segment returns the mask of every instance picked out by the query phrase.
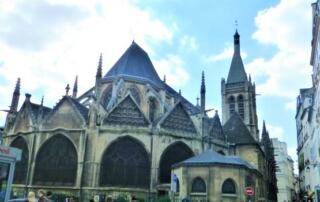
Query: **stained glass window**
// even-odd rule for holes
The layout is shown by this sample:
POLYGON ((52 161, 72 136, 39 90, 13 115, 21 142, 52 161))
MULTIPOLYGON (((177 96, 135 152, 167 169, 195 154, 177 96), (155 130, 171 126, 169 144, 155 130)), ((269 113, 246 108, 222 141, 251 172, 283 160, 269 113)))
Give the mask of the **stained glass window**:
POLYGON ((101 163, 100 184, 102 186, 112 186, 131 187, 148 188, 150 183, 150 175, 151 171, 150 166, 150 162, 148 154, 142 145, 136 140, 130 137, 122 137, 117 140, 109 146, 105 152, 101 163))
POLYGON ((23 137, 18 137, 11 143, 11 147, 14 147, 22 150, 22 152, 21 161, 18 161, 16 164, 14 177, 13 182, 15 184, 26 184, 26 179, 28 168, 29 151, 28 148, 27 144, 23 137))
POLYGON ((76 178, 77 170, 77 153, 71 141, 62 135, 56 135, 50 139, 42 145, 37 155, 35 167, 34 180, 34 184, 39 185, 74 186, 76 178))

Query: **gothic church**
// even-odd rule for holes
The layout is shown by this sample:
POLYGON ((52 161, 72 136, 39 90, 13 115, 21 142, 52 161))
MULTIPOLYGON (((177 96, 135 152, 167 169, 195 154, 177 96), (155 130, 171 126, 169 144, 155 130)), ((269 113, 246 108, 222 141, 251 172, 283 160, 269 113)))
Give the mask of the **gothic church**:
POLYGON ((52 192, 75 196, 82 201, 87 201, 95 195, 116 195, 120 193, 134 194, 140 199, 147 200, 170 194, 170 183, 173 172, 180 183, 174 194, 177 198, 189 198, 194 201, 244 201, 249 197, 245 193, 244 187, 253 187, 254 193, 252 197, 253 201, 276 201, 276 190, 275 167, 269 135, 264 125, 260 139, 256 109, 256 98, 255 85, 247 75, 240 55, 240 37, 237 31, 234 36, 234 53, 227 79, 222 79, 221 85, 222 107, 222 122, 217 112, 213 117, 208 117, 206 109, 206 89, 204 73, 202 73, 202 80, 200 89, 201 101, 199 106, 191 103, 167 84, 165 80, 160 79, 148 55, 137 43, 133 42, 125 52, 106 74, 102 76, 102 57, 100 56, 94 86, 78 97, 77 78, 71 93, 68 85, 62 99, 52 108, 45 106, 43 101, 39 104, 32 102, 30 94, 26 94, 22 106, 18 111, 20 92, 20 78, 16 84, 6 122, 3 139, 6 144, 23 150, 22 162, 17 163, 14 180, 14 192, 21 196, 25 195, 28 191, 43 188, 52 192))

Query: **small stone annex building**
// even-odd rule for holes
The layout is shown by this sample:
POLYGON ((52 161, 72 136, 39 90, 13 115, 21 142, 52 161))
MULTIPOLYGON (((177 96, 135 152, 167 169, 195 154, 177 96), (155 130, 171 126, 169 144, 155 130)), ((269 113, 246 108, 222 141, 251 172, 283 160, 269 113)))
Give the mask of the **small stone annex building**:
POLYGON ((3 138, 5 144, 22 149, 23 153, 22 161, 17 164, 14 180, 14 191, 20 196, 31 190, 42 188, 57 193, 75 196, 86 202, 96 194, 104 195, 115 194, 122 192, 133 194, 142 199, 148 199, 169 194, 172 169, 182 169, 195 159, 208 157, 208 162, 199 169, 181 174, 181 197, 193 197, 192 181, 206 186, 201 191, 202 200, 215 201, 244 201, 244 186, 254 186, 254 199, 276 201, 276 180, 274 174, 274 164, 271 143, 265 126, 260 139, 256 110, 255 85, 247 75, 240 54, 240 37, 237 31, 234 36, 234 44, 235 50, 227 80, 223 79, 221 85, 222 107, 222 124, 217 111, 213 118, 208 116, 205 106, 206 94, 205 78, 203 72, 200 90, 201 103, 195 105, 191 103, 169 86, 165 80, 160 79, 148 55, 135 41, 106 74, 102 76, 102 57, 100 57, 96 75, 95 85, 81 96, 77 95, 77 78, 71 94, 67 85, 65 96, 52 108, 46 107, 43 102, 36 104, 31 101, 31 95, 27 94, 21 107, 18 111, 18 105, 20 94, 20 78, 18 80, 7 117, 3 138), (219 181, 211 181, 215 177, 219 181))

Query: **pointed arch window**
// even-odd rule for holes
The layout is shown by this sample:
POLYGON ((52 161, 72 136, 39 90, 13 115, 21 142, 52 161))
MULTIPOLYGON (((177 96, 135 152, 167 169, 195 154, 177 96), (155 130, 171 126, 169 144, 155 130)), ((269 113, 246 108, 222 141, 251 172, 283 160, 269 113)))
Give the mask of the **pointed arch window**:
POLYGON ((150 183, 150 176, 151 170, 149 157, 147 152, 141 143, 134 139, 126 136, 118 139, 109 146, 105 152, 103 156, 101 164, 100 181, 100 186, 111 186, 130 187, 147 188, 150 183))
POLYGON ((18 137, 12 142, 10 146, 13 147, 23 150, 22 151, 21 161, 18 161, 16 164, 14 177, 13 182, 15 184, 26 184, 26 179, 28 167, 29 152, 27 144, 24 138, 20 136, 21 137, 18 137))
POLYGON ((244 115, 244 99, 242 95, 240 95, 237 97, 238 111, 238 112, 241 118, 243 119, 245 118, 244 115))
POLYGON ((128 93, 129 91, 131 95, 134 99, 137 104, 140 105, 141 102, 139 90, 138 91, 137 87, 133 86, 130 86, 128 89, 128 93))
POLYGON ((106 109, 111 99, 112 95, 112 85, 108 86, 107 88, 104 92, 102 100, 102 104, 106 109))
POLYGON ((59 134, 54 136, 45 142, 41 147, 37 155, 35 165, 35 172, 33 182, 35 185, 56 186, 74 186, 76 181, 77 169, 77 152, 72 142, 66 137, 59 134))
POLYGON ((232 96, 228 98, 229 108, 229 112, 231 116, 235 111, 235 100, 234 96, 232 96))

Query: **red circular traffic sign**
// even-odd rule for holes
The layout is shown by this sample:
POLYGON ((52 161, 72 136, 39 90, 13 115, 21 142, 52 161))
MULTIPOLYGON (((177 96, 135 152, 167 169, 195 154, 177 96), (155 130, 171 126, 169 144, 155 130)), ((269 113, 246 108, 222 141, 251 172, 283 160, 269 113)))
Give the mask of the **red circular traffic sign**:
POLYGON ((247 187, 246 186, 245 191, 248 196, 253 196, 254 195, 254 191, 252 187, 247 187))

